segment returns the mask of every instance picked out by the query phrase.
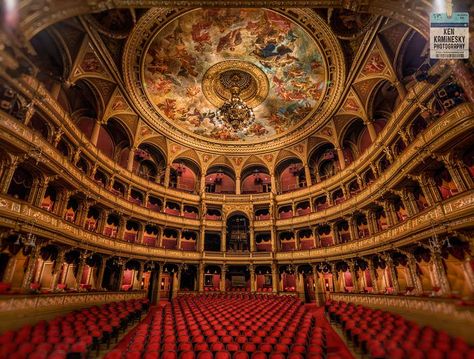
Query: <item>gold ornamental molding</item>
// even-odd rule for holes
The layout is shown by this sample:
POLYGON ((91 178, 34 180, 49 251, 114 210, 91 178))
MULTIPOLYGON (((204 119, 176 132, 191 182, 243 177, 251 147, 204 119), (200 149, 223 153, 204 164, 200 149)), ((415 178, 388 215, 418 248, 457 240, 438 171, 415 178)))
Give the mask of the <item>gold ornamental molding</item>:
POLYGON ((228 87, 224 83, 225 81, 224 76, 245 76, 249 80, 244 85, 240 93, 240 97, 249 107, 253 108, 259 105, 264 101, 268 94, 269 88, 269 84, 268 79, 264 72, 257 66, 249 62, 238 60, 226 60, 212 65, 205 73, 202 80, 202 87, 205 97, 217 108, 221 107, 224 103, 230 99, 232 95, 228 87))
POLYGON ((445 316, 445 318, 453 319, 470 323, 474 326, 474 311, 463 308, 458 305, 459 300, 443 298, 432 298, 409 296, 379 295, 373 294, 333 293, 329 293, 331 300, 348 302, 389 310, 395 308, 407 313, 419 312, 434 315, 438 320, 440 316, 445 316))
MULTIPOLYGON (((322 212, 312 213, 308 215, 289 219, 277 219, 276 223, 279 230, 296 226, 306 226, 310 223, 316 223, 336 218, 369 204, 374 198, 383 194, 385 190, 391 186, 417 166, 419 161, 423 160, 419 152, 419 148, 424 147, 434 152, 460 134, 470 131, 474 128, 474 104, 465 103, 457 107, 438 120, 411 144, 382 175, 378 177, 372 185, 337 206, 333 206, 322 212)), ((49 167, 57 173, 67 173, 69 180, 74 182, 77 189, 85 184, 95 198, 99 198, 112 208, 120 208, 138 219, 152 221, 161 225, 166 224, 179 227, 185 227, 197 230, 200 224, 199 220, 188 219, 151 211, 144 207, 135 205, 105 189, 80 171, 62 155, 48 142, 14 119, 0 112, 0 126, 3 130, 0 134, 0 138, 9 143, 14 144, 26 153, 31 149, 31 145, 42 148, 45 161, 49 167)), ((224 202, 229 208, 239 208, 246 202, 264 201, 269 197, 261 195, 255 195, 245 196, 234 195, 223 198, 224 202)), ((257 230, 265 224, 253 221, 257 230)), ((206 199, 207 203, 213 203, 212 199, 206 199)), ((309 196, 318 196, 317 191, 309 196)), ((282 201, 277 196, 278 204, 282 201)))
POLYGON ((59 217, 25 203, 5 197, 0 198, 0 226, 15 229, 25 224, 26 228, 38 236, 50 239, 52 241, 103 253, 109 253, 119 256, 128 256, 132 258, 198 261, 207 258, 215 262, 233 260, 239 262, 250 259, 267 261, 273 258, 284 263, 288 261, 298 263, 333 260, 367 255, 407 245, 421 240, 433 235, 433 222, 435 233, 445 233, 446 229, 455 230, 474 226, 474 189, 442 202, 431 208, 389 229, 365 239, 361 239, 338 245, 310 250, 304 250, 289 252, 239 254, 225 253, 203 253, 191 251, 170 250, 117 240, 88 231, 59 217), (32 221, 36 223, 35 227, 31 228, 32 221))
POLYGON ((90 306, 95 305, 99 305, 112 302, 143 298, 147 295, 145 291, 138 291, 136 292, 110 292, 78 293, 61 293, 34 295, 14 295, 10 296, 6 295, 0 297, 0 319, 3 314, 9 314, 12 312, 39 311, 43 311, 53 307, 62 307, 60 308, 74 307, 86 305, 90 306))
POLYGON ((337 106, 344 91, 344 83, 346 79, 346 68, 344 55, 339 42, 327 23, 314 12, 296 8, 272 10, 301 26, 311 37, 319 48, 326 71, 326 82, 318 105, 307 119, 285 132, 257 142, 227 141, 211 139, 194 133, 175 124, 163 117, 148 95, 144 83, 143 63, 144 57, 156 35, 164 26, 187 12, 187 9, 172 10, 165 8, 152 8, 139 21, 131 33, 125 46, 122 64, 122 68, 132 70, 124 72, 124 82, 131 99, 139 113, 148 124, 167 137, 195 149, 220 154, 255 154, 269 152, 288 147, 304 139, 330 120, 330 116, 336 112, 337 106))
MULTIPOLYGON (((70 135, 69 139, 75 145, 80 147, 83 154, 89 158, 95 158, 103 170, 119 179, 125 183, 130 183, 138 189, 144 192, 152 190, 154 194, 180 202, 183 198, 188 204, 199 204, 199 195, 184 193, 148 181, 118 166, 110 159, 94 148, 87 137, 76 127, 70 117, 37 80, 31 77, 25 76, 17 80, 12 79, 4 72, 0 70, 0 74, 4 77, 8 84, 25 96, 31 99, 36 92, 43 100, 36 103, 36 107, 48 118, 70 135)), ((293 201, 304 200, 338 188, 342 182, 348 182, 354 179, 354 173, 362 170, 381 153, 382 149, 374 143, 370 150, 366 152, 343 171, 324 181, 307 188, 284 194, 277 195, 276 200, 280 203, 287 201, 293 201)), ((404 126, 406 121, 419 109, 407 96, 401 104, 394 112, 388 124, 379 135, 379 141, 390 142, 396 136, 399 129, 404 126)), ((206 194, 206 200, 217 203, 249 201, 254 202, 269 201, 269 194, 243 195, 234 195, 206 194)), ((432 86, 426 83, 419 83, 415 85, 415 93, 421 93, 419 100, 424 101, 428 98, 431 88, 435 88, 450 75, 445 68, 436 64, 433 69, 434 73, 441 75, 437 85, 432 86)), ((12 124, 16 131, 25 134, 30 131, 13 119, 12 124)), ((455 109, 457 114, 459 108, 464 108, 472 113, 474 110, 471 104, 464 104, 455 109)), ((58 162, 65 162, 55 151, 51 150, 58 162)), ((51 146, 36 135, 35 141, 41 141, 41 145, 51 146)), ((27 137, 27 142, 34 143, 30 133, 27 137)))
POLYGON ((362 0, 347 1, 333 0, 209 0, 109 0, 104 1, 94 0, 20 0, 19 28, 25 39, 29 39, 47 27, 72 17, 113 9, 165 7, 174 8, 221 7, 243 7, 292 8, 343 8, 354 11, 367 12, 372 14, 385 16, 406 24, 420 32, 423 36, 427 37, 429 33, 429 14, 433 9, 431 1, 410 1, 362 0))

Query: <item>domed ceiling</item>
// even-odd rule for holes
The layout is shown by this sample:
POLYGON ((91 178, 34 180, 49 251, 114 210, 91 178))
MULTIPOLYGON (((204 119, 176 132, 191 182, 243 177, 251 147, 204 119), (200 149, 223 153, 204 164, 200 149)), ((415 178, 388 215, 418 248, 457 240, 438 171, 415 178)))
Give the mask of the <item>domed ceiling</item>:
POLYGON ((124 74, 127 88, 144 120, 167 136, 187 145, 219 152, 263 150, 287 145, 302 139, 328 120, 334 105, 342 94, 345 75, 344 56, 337 39, 325 21, 315 14, 311 15, 299 9, 292 9, 277 11, 266 9, 201 9, 174 11, 156 8, 147 12, 136 25, 126 44, 122 67, 133 70, 124 74))
POLYGON ((164 118, 174 124, 191 132, 211 139, 248 141, 265 139, 285 132, 305 119, 311 114, 320 101, 325 85, 326 71, 319 48, 315 41, 303 28, 278 13, 264 9, 198 9, 184 14, 162 28, 156 35, 147 51, 143 66, 144 80, 147 94, 164 118), (257 96, 247 96, 244 103, 254 102, 255 121, 246 129, 215 119, 216 107, 231 96, 224 94, 222 74, 228 70, 248 74, 257 96), (223 69, 214 70, 211 76, 207 76, 209 70, 219 66, 223 69), (203 80, 210 78, 208 88, 203 80), (221 81, 213 81, 217 76, 221 81), (212 100, 220 97, 221 101, 212 100), (224 65, 230 60, 229 66, 224 65))

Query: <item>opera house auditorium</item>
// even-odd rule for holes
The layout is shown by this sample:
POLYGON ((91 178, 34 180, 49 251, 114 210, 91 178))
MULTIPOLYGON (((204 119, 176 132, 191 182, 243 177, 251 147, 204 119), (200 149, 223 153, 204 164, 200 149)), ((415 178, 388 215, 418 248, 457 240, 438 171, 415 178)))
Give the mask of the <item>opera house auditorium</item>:
MULTIPOLYGON (((434 59, 430 54, 430 15, 453 5, 453 11, 474 14, 473 1, 321 0, 158 1, 152 0, 5 0, 0 3, 0 359, 384 359, 474 359, 474 59, 434 59)), ((474 51, 474 28, 471 18, 470 47, 474 51)))

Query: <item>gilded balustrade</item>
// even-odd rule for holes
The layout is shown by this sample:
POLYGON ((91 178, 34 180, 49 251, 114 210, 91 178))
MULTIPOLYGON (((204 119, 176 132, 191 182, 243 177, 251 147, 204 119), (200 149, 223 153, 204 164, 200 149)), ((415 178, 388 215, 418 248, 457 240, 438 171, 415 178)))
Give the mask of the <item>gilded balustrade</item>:
MULTIPOLYGON (((151 190, 155 196, 164 197, 173 201, 185 201, 190 204, 199 205, 199 195, 178 191, 146 180, 122 168, 95 148, 88 139, 77 127, 69 115, 39 82, 34 78, 24 75, 20 80, 11 78, 4 72, 0 71, 0 75, 6 79, 9 85, 28 98, 40 97, 42 101, 36 101, 36 106, 58 126, 64 128, 68 134, 72 136, 76 146, 82 146, 84 155, 90 158, 94 158, 106 173, 113 174, 123 183, 129 183, 139 190, 146 192, 151 190)), ((346 184, 355 179, 355 173, 361 171, 383 154, 383 149, 379 143, 389 143, 395 139, 399 130, 410 120, 419 109, 408 95, 396 109, 385 127, 379 135, 376 143, 372 144, 370 149, 339 173, 322 182, 315 184, 310 187, 275 196, 278 204, 290 201, 300 201, 323 194, 327 191, 331 191, 340 187, 342 183, 346 184)), ((416 100, 421 103, 431 97, 431 90, 443 82, 450 74, 447 68, 436 64, 432 70, 433 74, 439 75, 438 85, 432 85, 425 82, 417 83, 414 88, 415 93, 420 94, 416 100)), ((271 198, 269 193, 250 195, 206 194, 206 199, 215 203, 236 202, 242 202, 247 199, 251 201, 264 201, 271 198)))
POLYGON ((330 299, 337 301, 344 301, 371 307, 384 308, 388 310, 392 308, 400 309, 406 312, 422 312, 439 317, 440 314, 448 316, 452 319, 466 321, 474 324, 474 309, 459 306, 459 300, 443 298, 435 298, 408 296, 379 295, 373 294, 330 293, 330 299))
POLYGON ((26 295, 4 295, 0 296, 0 313, 5 314, 18 311, 31 311, 36 310, 40 311, 52 307, 83 306, 90 306, 119 301, 144 298, 146 295, 146 291, 137 291, 133 292, 93 292, 65 293, 43 294, 34 295, 30 294, 26 295))
POLYGON ((474 223, 474 189, 460 194, 441 203, 387 230, 368 238, 328 247, 308 250, 259 254, 255 253, 238 254, 215 252, 203 253, 151 247, 135 243, 125 242, 87 231, 80 227, 41 209, 5 196, 0 198, 0 226, 19 229, 23 226, 37 235, 55 241, 115 255, 142 258, 172 259, 180 261, 197 261, 203 258, 211 258, 215 260, 248 260, 250 256, 256 261, 268 262, 273 256, 280 261, 312 261, 345 258, 356 255, 365 255, 394 248, 395 244, 401 246, 417 241, 433 234, 433 221, 440 223, 434 227, 435 231, 440 232, 447 231, 445 225, 449 225, 450 230, 465 227, 474 223), (34 222, 35 226, 30 225, 34 222))
MULTIPOLYGON (((306 225, 310 222, 314 223, 318 220, 327 220, 362 207, 372 201, 381 194, 383 189, 387 188, 402 176, 409 172, 422 159, 419 152, 420 147, 432 152, 443 144, 462 132, 471 130, 474 125, 472 118, 474 111, 474 104, 466 103, 457 107, 441 118, 423 133, 396 159, 394 163, 371 184, 362 191, 338 205, 332 206, 322 211, 312 213, 308 215, 284 219, 277 219, 276 224, 282 229, 297 225, 306 225)), ((152 220, 158 224, 172 223, 178 226, 186 226, 192 229, 198 229, 200 221, 196 220, 168 215, 150 210, 142 206, 131 203, 125 199, 114 194, 99 185, 91 178, 83 173, 71 163, 48 142, 25 126, 4 113, 0 113, 0 127, 4 129, 0 135, 4 140, 13 143, 20 138, 23 142, 16 141, 18 146, 27 154, 31 149, 31 144, 37 148, 41 148, 43 155, 49 158, 44 160, 58 173, 65 172, 70 174, 70 179, 76 181, 75 187, 80 188, 86 185, 93 195, 107 202, 112 208, 119 208, 145 220, 152 220)), ((270 221, 255 221, 255 226, 257 230, 268 225, 270 221)), ((241 196, 233 195, 234 205, 237 209, 242 202, 236 202, 241 196)))

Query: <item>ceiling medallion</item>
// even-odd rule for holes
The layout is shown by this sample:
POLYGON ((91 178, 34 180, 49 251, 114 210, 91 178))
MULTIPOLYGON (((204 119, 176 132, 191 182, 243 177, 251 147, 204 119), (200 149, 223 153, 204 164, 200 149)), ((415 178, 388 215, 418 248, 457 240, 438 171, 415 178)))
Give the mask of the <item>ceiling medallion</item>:
POLYGON ((202 85, 203 92, 206 97, 214 106, 219 107, 211 118, 211 120, 217 128, 224 129, 228 131, 236 132, 239 137, 247 135, 252 126, 255 122, 255 115, 252 107, 256 107, 264 101, 268 94, 269 86, 268 79, 264 72, 254 64, 238 60, 227 60, 216 64, 210 67, 206 72, 203 78, 202 85))

